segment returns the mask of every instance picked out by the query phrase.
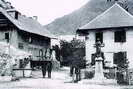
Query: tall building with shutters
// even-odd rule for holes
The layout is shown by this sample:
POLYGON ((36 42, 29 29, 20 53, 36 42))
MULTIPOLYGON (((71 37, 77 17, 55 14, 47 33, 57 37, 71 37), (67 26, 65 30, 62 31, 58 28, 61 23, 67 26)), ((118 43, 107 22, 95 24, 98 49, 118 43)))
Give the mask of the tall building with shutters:
POLYGON ((126 60, 130 61, 129 62, 129 68, 133 68, 133 16, 119 5, 120 4, 115 3, 115 4, 105 11, 105 12, 98 16, 87 24, 81 27, 77 30, 77 32, 80 36, 81 34, 85 36, 86 36, 86 60, 90 63, 94 60, 93 55, 96 51, 94 47, 94 45, 97 41, 98 39, 103 43, 105 44, 105 47, 102 48, 103 53, 104 51, 105 61, 105 65, 110 67, 116 65, 124 65, 126 60))

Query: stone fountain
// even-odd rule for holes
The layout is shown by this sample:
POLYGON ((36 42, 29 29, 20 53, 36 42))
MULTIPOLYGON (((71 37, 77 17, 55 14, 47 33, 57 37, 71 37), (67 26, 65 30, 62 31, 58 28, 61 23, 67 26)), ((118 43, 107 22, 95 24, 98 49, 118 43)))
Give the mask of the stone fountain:
POLYGON ((104 61, 102 57, 102 54, 101 47, 105 47, 103 46, 105 45, 98 40, 96 43, 97 44, 94 44, 95 49, 96 47, 96 51, 95 56, 96 54, 95 61, 95 74, 93 79, 92 80, 96 83, 102 83, 107 79, 104 77, 103 70, 103 61, 104 61))
POLYGON ((104 60, 102 54, 101 47, 104 47, 104 44, 99 41, 97 41, 95 45, 94 43, 94 47, 96 48, 95 59, 95 71, 94 78, 85 80, 84 80, 80 83, 86 83, 89 84, 87 83, 96 84, 117 84, 115 79, 106 79, 104 76, 103 63, 104 60))

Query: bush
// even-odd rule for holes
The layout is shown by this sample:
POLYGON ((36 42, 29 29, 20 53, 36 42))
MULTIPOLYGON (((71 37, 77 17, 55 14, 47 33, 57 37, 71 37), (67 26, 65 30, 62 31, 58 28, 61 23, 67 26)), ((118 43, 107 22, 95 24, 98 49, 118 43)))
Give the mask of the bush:
POLYGON ((7 54, 0 52, 0 76, 7 76, 11 75, 12 71, 12 66, 13 68, 14 62, 15 62, 13 57, 12 57, 8 54, 7 54))
POLYGON ((85 73, 85 79, 92 79, 94 76, 94 71, 87 71, 83 72, 85 73))
POLYGON ((117 72, 117 82, 118 84, 127 85, 128 83, 128 81, 123 77, 125 76, 127 75, 125 75, 121 72, 117 72))

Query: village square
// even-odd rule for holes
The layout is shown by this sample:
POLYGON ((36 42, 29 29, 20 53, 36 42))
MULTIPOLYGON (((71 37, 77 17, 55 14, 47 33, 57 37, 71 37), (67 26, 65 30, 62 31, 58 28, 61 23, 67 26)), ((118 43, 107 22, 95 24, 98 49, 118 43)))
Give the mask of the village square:
POLYGON ((133 0, 89 0, 87 4, 83 7, 76 11, 70 14, 56 20, 49 24, 44 26, 38 22, 38 16, 28 17, 19 11, 9 2, 5 0, 0 0, 0 89, 49 89, 107 89, 133 89, 133 46, 133 7, 131 7, 133 4, 133 0), (74 33, 71 35, 64 35, 64 33, 68 33, 70 32, 74 33), (66 31, 62 31, 63 29, 67 29, 66 31), (87 10, 85 13, 85 8, 87 10), (91 13, 88 12, 91 11, 91 13))

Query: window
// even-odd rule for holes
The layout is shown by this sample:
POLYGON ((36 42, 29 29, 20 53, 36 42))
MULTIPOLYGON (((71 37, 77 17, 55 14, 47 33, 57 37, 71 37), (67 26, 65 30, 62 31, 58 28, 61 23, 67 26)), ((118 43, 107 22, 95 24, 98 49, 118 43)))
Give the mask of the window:
POLYGON ((95 65, 95 54, 92 54, 91 57, 91 65, 95 65))
POLYGON ((23 43, 19 43, 18 46, 19 49, 24 49, 24 47, 23 43))
POLYGON ((9 32, 8 32, 6 33, 5 34, 5 38, 7 41, 8 43, 9 41, 9 32))
POLYGON ((115 42, 126 42, 126 31, 124 30, 122 31, 117 31, 113 34, 115 34, 115 42))
POLYGON ((19 68, 23 68, 23 60, 21 58, 19 61, 19 68))
POLYGON ((32 37, 29 37, 28 42, 30 43, 34 42, 33 41, 32 37))
POLYGON ((19 14, 16 10, 15 15, 15 19, 18 19, 18 16, 19 14))
POLYGON ((114 64, 115 64, 119 67, 124 67, 127 61, 127 53, 125 52, 117 52, 119 53, 114 53, 114 64))
POLYGON ((103 42, 103 32, 99 32, 95 33, 95 42, 97 42, 99 40, 102 44, 103 42))

